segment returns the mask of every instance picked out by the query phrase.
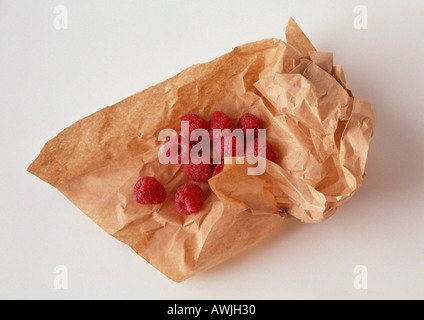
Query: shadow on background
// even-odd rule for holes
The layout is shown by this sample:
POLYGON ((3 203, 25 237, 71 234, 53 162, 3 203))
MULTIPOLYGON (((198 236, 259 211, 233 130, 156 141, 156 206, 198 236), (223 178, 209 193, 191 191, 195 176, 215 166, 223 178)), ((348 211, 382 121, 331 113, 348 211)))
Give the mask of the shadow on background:
POLYGON ((399 115, 389 112, 394 108, 384 108, 383 104, 377 110, 377 125, 375 135, 371 141, 371 145, 366 168, 366 177, 363 182, 363 186, 358 193, 358 197, 365 201, 386 201, 391 203, 406 202, 411 195, 417 195, 422 189, 424 177, 423 163, 424 153, 424 144, 420 133, 413 123, 409 123, 402 119, 402 108, 398 108, 399 115))

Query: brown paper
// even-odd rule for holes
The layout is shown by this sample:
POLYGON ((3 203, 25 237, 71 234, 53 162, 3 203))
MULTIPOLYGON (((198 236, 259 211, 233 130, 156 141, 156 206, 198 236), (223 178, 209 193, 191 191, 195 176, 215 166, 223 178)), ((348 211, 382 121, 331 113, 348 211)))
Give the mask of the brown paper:
POLYGON ((193 66, 170 79, 136 94, 75 123, 46 144, 39 156, 27 170, 57 188, 89 217, 108 233, 128 245, 139 255, 171 279, 180 282, 229 258, 261 240, 281 224, 286 216, 292 216, 304 222, 320 222, 330 217, 360 186, 363 178, 369 144, 375 125, 375 114, 369 101, 353 96, 346 86, 346 80, 341 66, 333 66, 332 54, 317 51, 292 19, 287 28, 287 43, 276 39, 268 39, 239 46, 232 51, 208 63, 193 66), (179 131, 181 116, 193 112, 207 119, 216 109, 223 111, 236 121, 245 111, 255 114, 266 122, 267 140, 273 144, 278 156, 277 163, 267 162, 265 174, 258 176, 247 176, 248 163, 225 165, 223 172, 206 183, 200 183, 206 199, 202 211, 195 215, 185 216, 176 213, 174 194, 179 186, 191 182, 185 175, 181 165, 161 165, 158 160, 158 151, 162 144, 158 139, 159 132, 167 127, 179 131), (139 178, 147 175, 156 177, 166 188, 168 195, 166 202, 160 205, 141 206, 133 201, 133 187, 139 178))

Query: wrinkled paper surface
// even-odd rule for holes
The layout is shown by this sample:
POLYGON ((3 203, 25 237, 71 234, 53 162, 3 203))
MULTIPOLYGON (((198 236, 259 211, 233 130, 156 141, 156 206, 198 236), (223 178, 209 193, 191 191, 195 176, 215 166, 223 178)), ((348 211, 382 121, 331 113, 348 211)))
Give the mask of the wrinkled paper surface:
POLYGON ((232 51, 208 63, 193 66, 170 79, 136 94, 110 107, 105 108, 75 123, 46 144, 38 157, 27 170, 55 187, 109 234, 128 245, 139 255, 172 280, 180 282, 197 273, 212 267, 260 241, 282 223, 285 217, 292 216, 307 224, 325 221, 358 189, 364 176, 366 159, 375 124, 375 113, 369 101, 353 96, 347 88, 342 66, 333 66, 332 53, 318 52, 291 18, 286 31, 287 43, 277 39, 268 39, 239 46, 232 51), (248 163, 225 165, 223 172, 206 183, 200 183, 206 199, 203 209, 198 214, 190 216, 179 215, 175 207, 174 194, 179 186, 191 182, 185 175, 181 165, 161 165, 158 160, 158 152, 163 143, 157 140, 161 129, 169 128, 179 131, 181 117, 188 113, 195 113, 207 119, 216 110, 225 111, 235 122, 243 113, 250 112, 265 121, 268 141, 273 144, 278 156, 277 163, 267 162, 266 172, 260 176, 247 176, 248 163), (133 201, 133 186, 141 176, 155 176, 165 187, 169 196, 164 204, 143 206, 133 201))

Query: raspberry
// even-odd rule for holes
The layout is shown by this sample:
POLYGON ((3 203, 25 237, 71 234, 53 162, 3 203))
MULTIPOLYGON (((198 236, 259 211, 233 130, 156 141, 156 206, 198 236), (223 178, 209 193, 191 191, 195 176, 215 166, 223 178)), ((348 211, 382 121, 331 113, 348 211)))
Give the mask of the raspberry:
POLYGON ((146 176, 142 178, 138 181, 134 187, 134 198, 137 203, 146 205, 151 204, 158 204, 163 203, 166 199, 167 194, 165 189, 163 185, 156 180, 155 178, 146 176))
POLYGON ((181 118, 181 122, 186 121, 190 122, 189 123, 189 137, 191 137, 191 133, 195 130, 200 129, 204 129, 208 131, 209 131, 209 127, 207 121, 195 114, 187 114, 181 118))
POLYGON ((183 162, 187 162, 190 156, 191 146, 190 144, 183 140, 181 136, 174 136, 165 144, 164 149, 166 152, 166 156, 169 160, 171 164, 180 164, 183 162), (176 154, 174 154, 173 149, 175 145, 178 145, 178 150, 176 154))
POLYGON ((222 137, 222 133, 220 134, 214 134, 213 130, 216 129, 222 130, 227 129, 229 129, 232 133, 236 128, 234 124, 230 118, 224 113, 220 111, 215 111, 212 115, 210 119, 209 126, 211 141, 216 141, 222 137))
POLYGON ((214 170, 213 171, 212 177, 216 176, 217 175, 222 172, 222 171, 224 167, 224 162, 220 162, 222 163, 217 164, 214 170))
POLYGON ((259 138, 256 138, 256 139, 250 142, 247 147, 246 152, 246 156, 251 155, 263 157, 273 162, 276 162, 277 157, 273 147, 269 142, 265 140, 263 141, 259 144, 259 138))
POLYGON ((223 137, 221 137, 221 149, 219 153, 219 154, 222 160, 225 157, 243 157, 244 155, 244 139, 242 139, 236 136, 232 136, 231 139, 223 137))
POLYGON ((212 166, 210 157, 202 156, 196 156, 191 158, 189 163, 184 165, 184 171, 187 176, 192 180, 198 182, 207 182, 211 178, 212 174, 212 166))
POLYGON ((179 212, 184 215, 189 215, 197 213, 202 207, 204 202, 202 189, 198 185, 194 184, 188 184, 180 187, 177 191, 175 195, 175 201, 176 207, 179 212))
POLYGON ((257 137, 259 128, 260 129, 264 129, 264 126, 263 121, 252 114, 248 113, 246 113, 239 119, 238 126, 244 133, 246 136, 246 130, 249 129, 253 129, 254 131, 255 137, 257 137))

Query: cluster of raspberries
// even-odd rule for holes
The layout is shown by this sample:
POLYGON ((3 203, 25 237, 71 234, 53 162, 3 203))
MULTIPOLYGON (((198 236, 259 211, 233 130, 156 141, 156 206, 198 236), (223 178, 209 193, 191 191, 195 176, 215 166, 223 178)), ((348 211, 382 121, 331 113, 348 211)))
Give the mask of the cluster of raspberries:
MULTIPOLYGON (((259 143, 258 130, 264 129, 263 121, 255 116, 249 113, 244 114, 239 120, 237 126, 243 133, 243 137, 247 137, 247 130, 253 130, 253 138, 249 141, 241 140, 238 136, 234 136, 229 139, 224 139, 225 135, 222 131, 230 133, 234 131, 236 127, 230 117, 221 111, 217 111, 212 114, 209 122, 195 114, 188 114, 181 118, 181 122, 186 121, 189 125, 189 136, 194 131, 198 129, 203 129, 209 132, 211 142, 215 142, 221 140, 221 147, 218 154, 221 159, 220 163, 214 165, 210 156, 202 155, 190 157, 191 148, 194 146, 192 142, 184 143, 181 136, 177 136, 168 140, 166 156, 170 158, 170 162, 183 165, 185 174, 194 182, 203 183, 222 172, 224 166, 223 157, 246 156, 251 155, 263 157, 273 162, 276 162, 276 154, 272 145, 266 141, 259 143), (172 145, 178 145, 178 154, 175 156, 171 156, 171 149, 172 145), (184 165, 183 160, 186 156, 188 160, 184 165), (238 146, 243 146, 239 151, 238 146), (246 143, 246 151, 243 150, 246 143)), ((164 202, 167 197, 167 193, 163 185, 153 177, 143 177, 136 184, 134 188, 134 198, 136 202, 144 205, 159 204, 164 202)), ((189 215, 194 214, 200 211, 203 205, 204 199, 202 190, 198 184, 188 184, 180 187, 175 194, 175 202, 177 210, 184 215, 189 215)))

